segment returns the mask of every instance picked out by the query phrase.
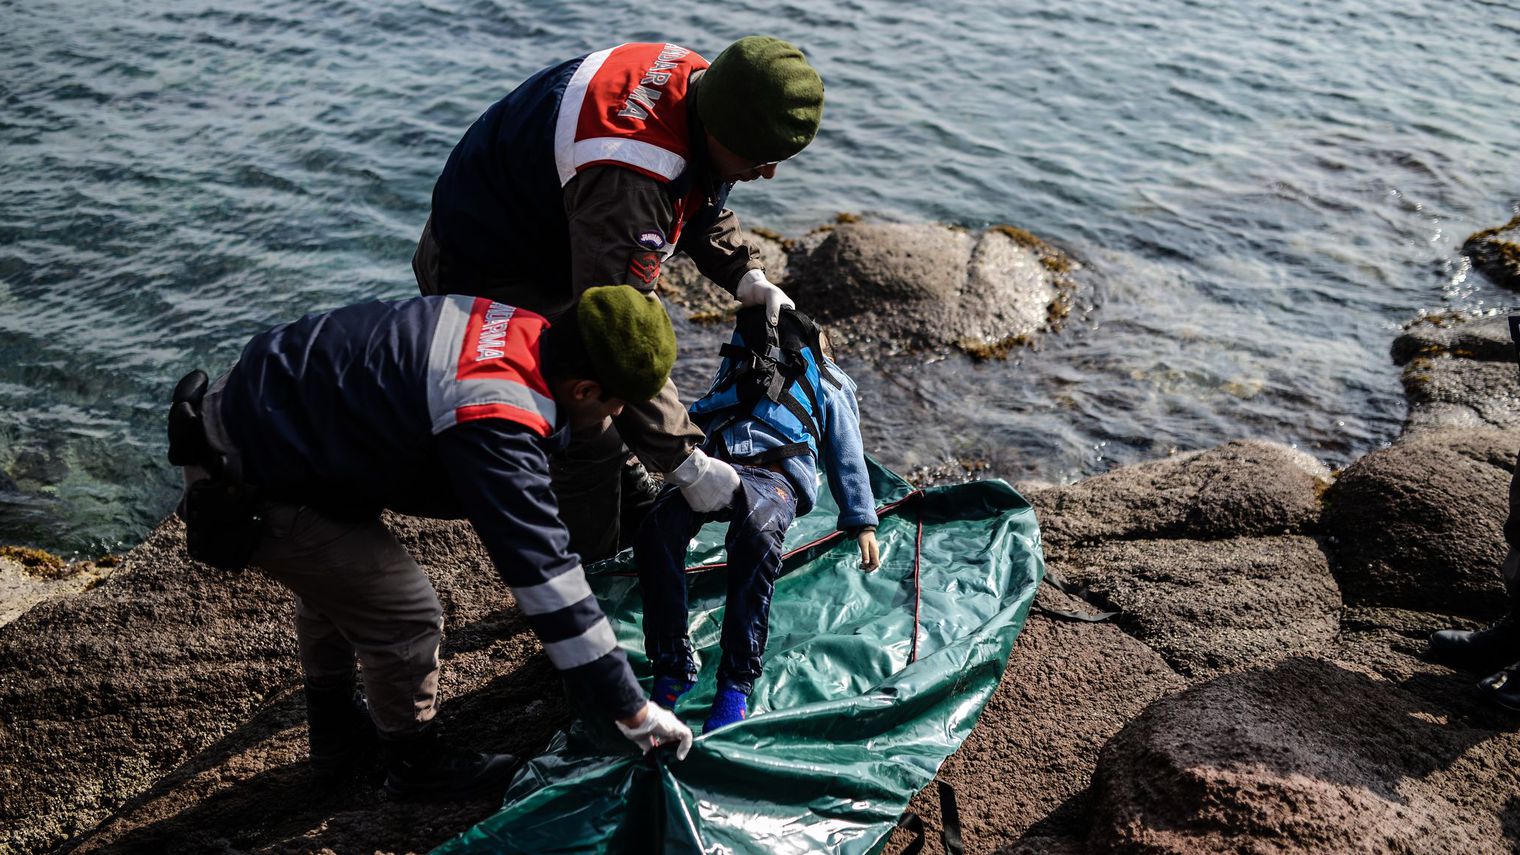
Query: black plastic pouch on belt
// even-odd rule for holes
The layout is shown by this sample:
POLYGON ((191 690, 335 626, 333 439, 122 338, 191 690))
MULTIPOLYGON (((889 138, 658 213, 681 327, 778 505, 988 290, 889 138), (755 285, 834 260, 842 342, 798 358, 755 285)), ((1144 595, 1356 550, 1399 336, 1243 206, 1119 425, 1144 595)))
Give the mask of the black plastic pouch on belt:
POLYGON ((240 571, 246 567, 262 536, 263 520, 259 512, 260 503, 252 491, 238 485, 229 484, 216 478, 207 478, 193 483, 188 489, 179 511, 186 524, 187 551, 192 558, 224 571, 240 571))
POLYGON ((197 370, 185 376, 176 387, 168 419, 169 461, 176 466, 198 466, 206 470, 208 477, 190 483, 178 511, 186 524, 187 549, 192 558, 225 571, 237 571, 245 568, 262 535, 263 521, 259 513, 259 498, 253 489, 233 482, 226 477, 226 459, 212 447, 206 436, 201 406, 208 386, 207 374, 197 370))
POLYGON ((201 409, 208 386, 208 377, 204 371, 196 370, 184 376, 175 388, 168 420, 168 460, 175 466, 201 466, 211 473, 219 473, 222 469, 220 455, 215 455, 206 437, 201 409))

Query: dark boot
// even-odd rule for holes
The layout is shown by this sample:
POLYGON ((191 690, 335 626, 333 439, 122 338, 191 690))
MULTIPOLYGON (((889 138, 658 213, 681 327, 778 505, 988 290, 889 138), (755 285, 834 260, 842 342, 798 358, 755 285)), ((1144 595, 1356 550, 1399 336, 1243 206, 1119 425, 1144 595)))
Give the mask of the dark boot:
POLYGON ((465 752, 447 749, 437 738, 435 727, 429 725, 414 733, 385 737, 387 775, 384 788, 394 797, 445 796, 460 795, 505 786, 520 761, 515 755, 465 752))
POLYGON ((1516 712, 1520 712, 1520 662, 1516 662, 1483 679, 1478 685, 1479 692, 1497 705, 1516 712))
POLYGON ((320 685, 307 681, 305 691, 308 715, 308 742, 311 767, 319 777, 332 778, 350 775, 367 759, 377 755, 378 735, 363 697, 356 690, 351 680, 328 685, 320 685))
POLYGON ((1453 667, 1480 672, 1489 672, 1520 659, 1520 623, 1512 613, 1484 629, 1475 631, 1455 630, 1443 630, 1435 633, 1430 637, 1429 650, 1432 657, 1453 667))

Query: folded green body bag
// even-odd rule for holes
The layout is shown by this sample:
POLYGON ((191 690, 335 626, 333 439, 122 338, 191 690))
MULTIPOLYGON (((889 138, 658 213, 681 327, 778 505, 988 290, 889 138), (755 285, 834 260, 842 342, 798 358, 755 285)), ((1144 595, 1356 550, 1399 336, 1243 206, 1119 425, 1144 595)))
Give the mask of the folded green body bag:
MULTIPOLYGON (((747 852, 877 852, 914 796, 966 738, 998 683, 1044 570, 1038 526, 1030 503, 1000 480, 918 490, 871 460, 872 488, 881 511, 882 568, 865 574, 854 540, 833 531, 838 511, 824 487, 817 506, 788 531, 786 560, 773 597, 763 675, 755 685, 748 719, 697 739, 686 761, 677 761, 668 746, 640 757, 609 723, 579 721, 518 772, 498 812, 436 850, 445 853, 510 852, 743 853, 747 852)), ((698 733, 714 695, 725 590, 722 556, 726 522, 704 526, 688 556, 692 643, 698 652, 701 677, 675 710, 698 733)), ((635 671, 649 688, 650 667, 643 653, 641 598, 631 554, 588 567, 591 586, 612 621, 635 671)))

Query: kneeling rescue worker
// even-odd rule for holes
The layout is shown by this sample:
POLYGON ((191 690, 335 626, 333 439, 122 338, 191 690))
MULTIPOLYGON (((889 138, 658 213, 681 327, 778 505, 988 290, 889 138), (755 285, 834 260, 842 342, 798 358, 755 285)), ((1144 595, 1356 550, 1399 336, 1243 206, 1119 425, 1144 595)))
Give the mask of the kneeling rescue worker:
POLYGON ((676 349, 670 320, 657 298, 621 285, 591 288, 552 327, 542 316, 481 297, 435 296, 349 306, 272 329, 251 339, 233 369, 208 388, 204 372, 182 379, 170 417, 170 460, 185 467, 187 492, 181 507, 192 555, 222 568, 255 565, 294 592, 296 633, 306 689, 311 760, 319 775, 346 773, 379 744, 386 762, 385 788, 396 795, 469 791, 503 783, 518 763, 510 754, 462 754, 440 746, 433 730, 443 611, 427 576, 380 520, 382 508, 420 517, 469 519, 549 657, 580 701, 616 721, 622 733, 643 749, 674 742, 683 758, 691 745, 691 731, 668 711, 647 702, 569 544, 550 486, 549 455, 575 432, 598 431, 629 402, 649 401, 666 385, 676 349), (356 694, 355 656, 362 665, 364 696, 356 694))

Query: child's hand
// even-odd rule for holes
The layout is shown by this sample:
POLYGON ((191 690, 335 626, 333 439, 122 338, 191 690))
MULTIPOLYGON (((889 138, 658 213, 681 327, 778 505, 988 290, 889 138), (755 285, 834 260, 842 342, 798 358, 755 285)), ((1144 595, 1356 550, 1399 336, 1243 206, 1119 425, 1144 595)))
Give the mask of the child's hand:
POLYGON ((868 529, 860 533, 857 538, 861 554, 861 568, 866 572, 870 572, 880 567, 880 552, 875 532, 868 529))

